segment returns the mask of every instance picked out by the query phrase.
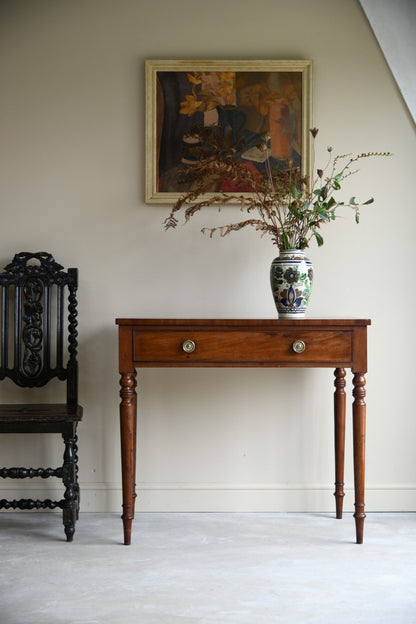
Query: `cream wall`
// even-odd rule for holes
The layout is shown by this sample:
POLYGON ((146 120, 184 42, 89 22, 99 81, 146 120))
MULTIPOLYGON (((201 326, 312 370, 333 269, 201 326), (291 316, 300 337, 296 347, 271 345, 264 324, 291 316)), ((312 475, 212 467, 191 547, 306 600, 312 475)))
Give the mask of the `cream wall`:
MULTIPOLYGON (((365 199, 374 194, 376 203, 363 211, 360 227, 348 216, 328 228, 324 247, 308 250, 317 274, 310 306, 310 316, 355 316, 373 319, 369 334, 367 484, 367 510, 416 510, 415 424, 413 390, 414 327, 413 312, 415 301, 412 266, 415 222, 414 189, 415 127, 359 3, 355 0, 209 0, 3 0, 0 6, 1 135, 0 156, 0 262, 3 267, 17 250, 50 250, 61 263, 80 268, 80 396, 86 415, 80 430, 80 472, 83 511, 119 510, 121 505, 118 409, 117 335, 114 317, 276 317, 268 284, 268 269, 276 248, 252 231, 213 241, 199 234, 200 226, 221 222, 216 212, 210 210, 186 227, 164 233, 162 223, 170 207, 144 204, 144 62, 146 58, 247 59, 313 59, 313 123, 320 128, 317 162, 331 144, 337 153, 388 150, 395 153, 391 160, 364 161, 361 173, 350 180, 351 193, 365 199)), ((332 373, 328 370, 197 370, 148 370, 139 372, 139 510, 333 510, 332 373)), ((9 437, 0 442, 1 464, 20 464, 28 452, 31 465, 52 464, 56 455, 52 438, 9 437), (17 460, 11 457, 12 442, 20 443, 17 460)), ((352 510, 351 422, 347 430, 346 507, 352 510)), ((0 498, 8 494, 14 482, 1 482, 0 498)), ((37 494, 51 491, 52 483, 42 481, 37 494)), ((14 399, 14 390, 7 387, 0 396, 14 399)), ((229 207, 226 218, 237 216, 237 208, 229 207)))

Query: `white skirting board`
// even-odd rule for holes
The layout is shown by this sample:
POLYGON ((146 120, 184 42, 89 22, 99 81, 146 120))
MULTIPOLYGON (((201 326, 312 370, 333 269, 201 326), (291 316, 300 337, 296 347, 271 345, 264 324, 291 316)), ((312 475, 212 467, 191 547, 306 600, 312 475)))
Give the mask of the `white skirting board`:
MULTIPOLYGON (((136 506, 137 512, 327 512, 331 513, 335 511, 334 486, 330 484, 237 484, 221 485, 210 483, 193 484, 181 483, 138 483, 136 506)), ((416 512, 416 484, 368 484, 366 488, 366 512, 416 512)), ((120 483, 81 483, 81 512, 121 512, 122 492, 120 483)), ((42 484, 42 488, 29 488, 11 481, 1 483, 0 498, 41 498, 61 499, 64 491, 56 484, 42 484)), ((349 486, 345 488, 344 508, 345 512, 354 512, 354 497, 353 486, 349 486)))

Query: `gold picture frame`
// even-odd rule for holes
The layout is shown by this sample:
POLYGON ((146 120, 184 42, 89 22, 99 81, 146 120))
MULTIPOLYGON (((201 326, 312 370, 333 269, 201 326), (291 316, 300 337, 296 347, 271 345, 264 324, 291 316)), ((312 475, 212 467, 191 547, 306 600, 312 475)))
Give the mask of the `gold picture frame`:
POLYGON ((146 132, 145 155, 146 163, 145 202, 155 204, 173 204, 187 189, 183 184, 183 169, 192 163, 192 151, 195 135, 192 129, 200 125, 214 125, 227 126, 238 143, 236 158, 241 158, 261 168, 261 158, 258 154, 258 146, 266 135, 271 147, 270 152, 281 166, 289 161, 298 165, 303 175, 310 175, 310 129, 312 125, 312 60, 225 61, 221 60, 146 60, 146 132))

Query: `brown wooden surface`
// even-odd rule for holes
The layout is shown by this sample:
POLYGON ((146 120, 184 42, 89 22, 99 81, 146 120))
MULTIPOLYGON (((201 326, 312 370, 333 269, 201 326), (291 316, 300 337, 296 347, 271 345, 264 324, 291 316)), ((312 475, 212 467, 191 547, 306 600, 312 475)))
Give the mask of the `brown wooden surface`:
POLYGON ((344 485, 344 468, 345 446, 346 399, 345 387, 346 383, 346 372, 344 368, 337 368, 335 371, 335 379, 334 383, 335 387, 334 398, 334 427, 335 449, 335 490, 334 494, 336 501, 336 515, 337 519, 341 519, 343 514, 344 485))
POLYGON ((352 354, 351 332, 323 331, 309 330, 301 328, 294 330, 267 331, 263 330, 225 331, 193 329, 184 330, 166 329, 162 332, 153 330, 147 331, 133 330, 133 359, 137 366, 142 364, 160 366, 166 366, 171 364, 212 366, 279 365, 284 364, 304 367, 304 363, 333 366, 334 361, 346 363, 350 362, 352 354), (189 354, 184 352, 183 343, 187 340, 192 340, 195 344, 195 351, 189 354), (304 353, 296 353, 293 349, 293 343, 297 340, 302 340, 305 344, 304 353))
POLYGON ((334 418, 335 428, 335 493, 337 518, 341 518, 343 495, 346 397, 345 392, 345 369, 350 368, 354 374, 354 393, 353 414, 354 447, 355 513, 357 543, 362 543, 364 518, 365 428, 365 374, 367 370, 367 327, 372 321, 365 319, 312 319, 292 320, 270 319, 119 319, 115 320, 119 328, 119 347, 121 448, 122 456, 123 510, 124 544, 130 544, 132 523, 134 516, 137 418, 136 367, 329 367, 335 368, 334 418), (183 343, 190 339, 196 344, 193 353, 184 352, 183 343), (302 353, 295 353, 293 343, 297 340, 303 341, 306 347, 302 353))
POLYGON ((120 425, 122 457, 122 469, 123 511, 122 515, 124 535, 124 544, 129 545, 131 541, 131 535, 132 521, 134 517, 134 505, 136 496, 135 487, 136 447, 137 423, 136 386, 136 375, 135 371, 131 373, 122 373, 120 381, 120 394, 121 398, 120 413, 120 425))
POLYGON ((366 380, 364 374, 356 373, 353 378, 353 394, 354 398, 353 407, 353 437, 354 459, 354 476, 355 498, 355 511, 354 516, 356 523, 357 543, 363 543, 363 536, 364 520, 366 516, 364 511, 365 471, 365 447, 366 425, 366 407, 365 398, 366 394, 365 387, 366 380))

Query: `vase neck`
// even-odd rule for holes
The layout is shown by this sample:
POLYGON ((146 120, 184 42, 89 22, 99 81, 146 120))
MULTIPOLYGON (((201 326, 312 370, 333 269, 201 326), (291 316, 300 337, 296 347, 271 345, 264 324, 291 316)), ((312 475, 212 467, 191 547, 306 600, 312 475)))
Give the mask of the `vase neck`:
POLYGON ((304 257, 306 252, 302 249, 284 249, 279 252, 280 257, 294 257, 292 256, 300 257, 304 257))

